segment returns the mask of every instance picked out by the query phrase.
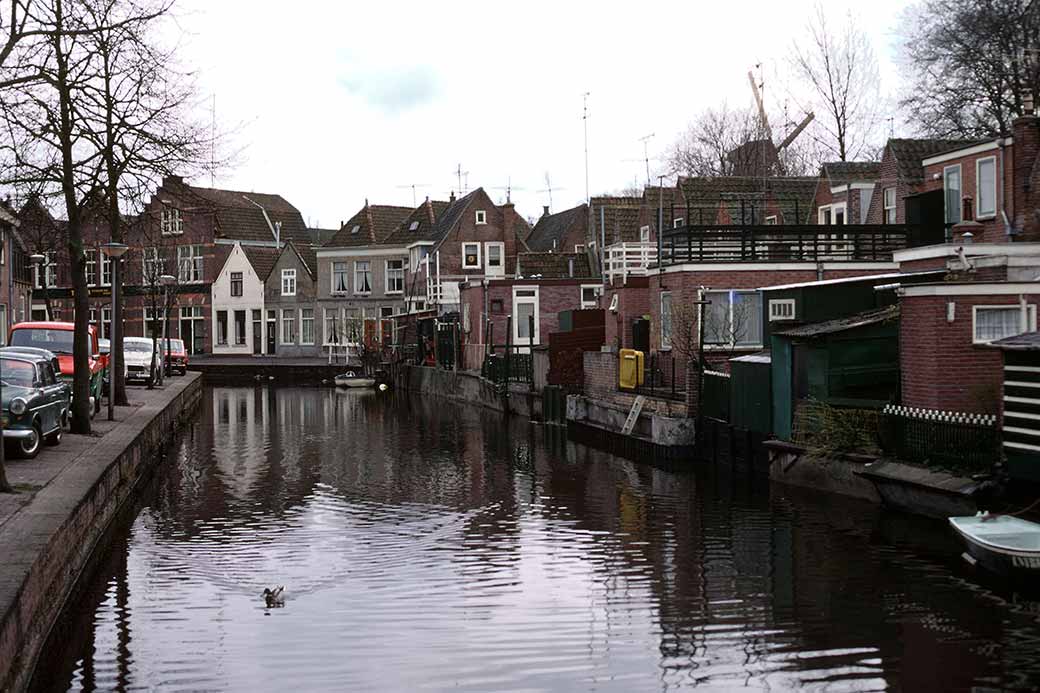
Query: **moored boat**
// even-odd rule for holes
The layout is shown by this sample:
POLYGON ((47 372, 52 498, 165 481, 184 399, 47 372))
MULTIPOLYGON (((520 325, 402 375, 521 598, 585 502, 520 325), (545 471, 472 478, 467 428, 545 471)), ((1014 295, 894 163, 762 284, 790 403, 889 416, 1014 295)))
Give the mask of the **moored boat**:
POLYGON ((973 516, 947 518, 950 524, 965 542, 967 552, 963 555, 969 563, 977 563, 991 572, 1010 577, 1040 578, 1040 525, 1011 515, 979 513, 973 516))
POLYGON ((334 382, 337 387, 356 388, 372 388, 375 384, 375 378, 365 376, 362 372, 348 371, 335 377, 334 382))

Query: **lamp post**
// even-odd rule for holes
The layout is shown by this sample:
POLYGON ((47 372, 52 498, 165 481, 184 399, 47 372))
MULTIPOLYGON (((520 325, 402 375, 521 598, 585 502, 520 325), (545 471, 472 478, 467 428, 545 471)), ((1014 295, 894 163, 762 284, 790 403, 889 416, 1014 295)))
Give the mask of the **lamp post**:
POLYGON ((112 267, 112 324, 110 338, 109 367, 108 420, 113 422, 117 373, 121 373, 123 361, 122 332, 122 307, 120 301, 120 293, 121 279, 119 270, 120 264, 120 258, 130 249, 126 244, 115 242, 110 242, 100 245, 101 252, 110 259, 112 267))
POLYGON ((169 294, 169 287, 175 284, 177 280, 175 276, 168 274, 164 274, 159 277, 160 282, 164 287, 163 315, 164 323, 162 333, 163 343, 165 350, 165 354, 160 366, 160 383, 164 382, 166 369, 170 358, 170 351, 169 316, 170 307, 169 294))
MULTIPOLYGON (((30 263, 36 268, 36 277, 44 291, 45 293, 47 291, 46 275, 41 278, 40 273, 46 261, 46 257, 42 254, 38 253, 34 253, 29 256, 30 263)), ((49 311, 45 318, 50 319, 49 311)), ((29 319, 32 319, 30 304, 30 314, 29 319)), ((45 305, 47 303, 45 294, 45 305)))

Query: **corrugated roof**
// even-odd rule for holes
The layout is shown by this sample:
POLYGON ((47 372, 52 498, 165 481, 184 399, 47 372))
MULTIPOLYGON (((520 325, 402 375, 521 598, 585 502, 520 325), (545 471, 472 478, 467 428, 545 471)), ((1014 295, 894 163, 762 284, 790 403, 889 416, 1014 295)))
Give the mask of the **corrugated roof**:
POLYGON ((792 337, 812 337, 838 333, 895 319, 899 316, 899 305, 892 305, 881 309, 877 309, 833 320, 803 325, 773 332, 774 335, 792 337))
POLYGON ((538 252, 555 250, 564 248, 562 242, 571 229, 583 223, 588 213, 588 205, 582 204, 574 208, 553 214, 543 215, 536 223, 531 233, 527 238, 527 245, 531 251, 538 252))

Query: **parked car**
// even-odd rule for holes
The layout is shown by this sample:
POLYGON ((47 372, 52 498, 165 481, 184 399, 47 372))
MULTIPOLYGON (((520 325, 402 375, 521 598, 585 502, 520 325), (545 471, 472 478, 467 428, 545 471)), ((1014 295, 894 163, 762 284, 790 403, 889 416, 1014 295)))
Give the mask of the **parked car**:
POLYGON ((26 458, 35 458, 43 442, 56 445, 61 442, 63 430, 67 425, 71 409, 71 387, 57 376, 53 368, 54 356, 36 354, 16 349, 2 349, 0 354, 0 427, 3 431, 3 443, 10 446, 12 454, 26 458))
MULTIPOLYGON (((62 378, 71 385, 74 367, 73 358, 73 344, 74 324, 70 322, 55 322, 29 322, 17 323, 11 328, 9 344, 13 346, 40 348, 53 352, 58 358, 62 378)), ((96 327, 88 324, 88 334, 90 347, 88 360, 90 409, 92 416, 100 410, 103 385, 106 373, 105 361, 101 358, 96 327)))
POLYGON ((166 340, 167 344, 163 354, 167 374, 174 372, 184 375, 187 371, 188 361, 188 355, 183 340, 170 338, 166 340))
POLYGON ((123 341, 123 348, 124 362, 127 368, 126 377, 127 382, 143 382, 147 385, 153 384, 153 374, 158 374, 162 362, 161 356, 157 351, 157 343, 150 338, 134 337, 125 337, 123 341))

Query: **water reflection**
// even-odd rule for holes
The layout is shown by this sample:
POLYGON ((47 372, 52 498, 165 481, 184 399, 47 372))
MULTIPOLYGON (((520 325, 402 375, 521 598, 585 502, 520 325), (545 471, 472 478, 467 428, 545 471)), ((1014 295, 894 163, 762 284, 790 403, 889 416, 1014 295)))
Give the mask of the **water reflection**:
POLYGON ((852 501, 792 492, 717 469, 682 475, 642 466, 569 442, 559 432, 436 401, 324 389, 208 388, 198 420, 176 445, 150 496, 116 539, 52 640, 35 684, 39 689, 306 690, 645 690, 820 687, 829 690, 951 690, 1027 688, 1040 677, 1040 621, 1036 603, 1014 604, 975 583, 951 558, 957 552, 937 525, 887 517, 852 501), (287 585, 286 607, 267 610, 260 592, 278 583, 287 585))

